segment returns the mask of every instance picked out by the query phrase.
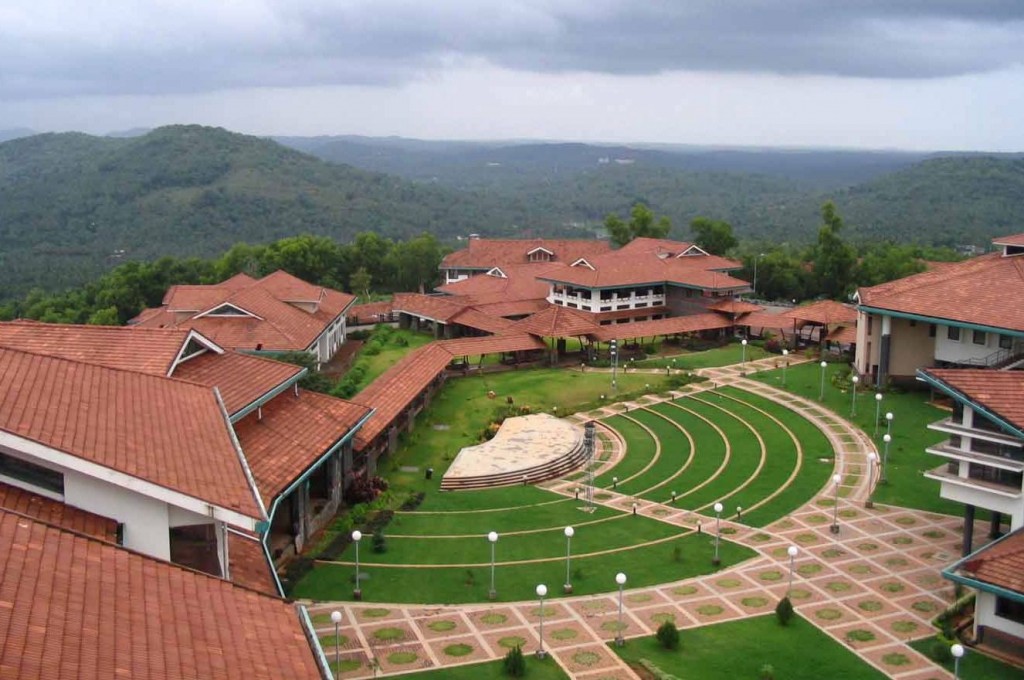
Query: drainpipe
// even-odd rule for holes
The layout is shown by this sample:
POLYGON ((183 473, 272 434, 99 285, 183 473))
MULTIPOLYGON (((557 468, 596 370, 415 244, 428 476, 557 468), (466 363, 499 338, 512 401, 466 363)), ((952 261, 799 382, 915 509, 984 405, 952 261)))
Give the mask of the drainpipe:
POLYGON ((889 367, 891 348, 891 317, 887 315, 881 315, 881 336, 879 350, 879 360, 877 376, 876 387, 881 388, 885 387, 889 371, 889 367))

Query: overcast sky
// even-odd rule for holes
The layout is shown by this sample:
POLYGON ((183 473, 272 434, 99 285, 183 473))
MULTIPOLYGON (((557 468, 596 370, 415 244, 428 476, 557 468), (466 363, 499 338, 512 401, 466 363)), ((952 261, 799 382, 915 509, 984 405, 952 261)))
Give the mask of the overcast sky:
POLYGON ((6 0, 0 4, 0 128, 102 132, 175 123, 203 123, 255 134, 357 134, 458 139, 558 139, 590 141, 1024 151, 1024 0, 358 0, 6 0))

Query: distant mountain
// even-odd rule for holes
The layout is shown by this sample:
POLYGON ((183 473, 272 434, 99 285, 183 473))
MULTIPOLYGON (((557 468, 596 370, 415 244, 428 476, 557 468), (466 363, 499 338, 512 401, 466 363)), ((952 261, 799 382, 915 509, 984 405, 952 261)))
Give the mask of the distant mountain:
POLYGON ((0 144, 0 297, 12 297, 35 285, 53 289, 79 284, 123 259, 158 257, 163 254, 213 256, 239 241, 263 242, 303 232, 329 235, 345 241, 359 231, 374 230, 386 236, 403 237, 430 230, 444 239, 476 231, 484 224, 497 231, 514 223, 472 196, 344 166, 330 164, 263 139, 198 126, 172 126, 131 138, 98 137, 77 133, 37 135, 0 144))
POLYGON ((36 134, 36 132, 27 128, 14 128, 12 129, 0 130, 0 143, 11 140, 30 136, 36 134))

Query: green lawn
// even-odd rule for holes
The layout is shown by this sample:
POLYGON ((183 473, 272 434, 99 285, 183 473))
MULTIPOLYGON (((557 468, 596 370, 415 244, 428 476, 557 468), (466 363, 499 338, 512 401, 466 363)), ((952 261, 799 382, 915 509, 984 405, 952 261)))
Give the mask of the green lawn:
MULTIPOLYGON (((966 653, 961 660, 960 669, 960 680, 1024 680, 1024 669, 1014 667, 980 653, 968 647, 966 653)), ((930 658, 936 638, 931 637, 911 642, 910 646, 930 658)), ((954 665, 951 661, 942 665, 952 673, 954 665)))
POLYGON ((365 373, 358 386, 359 391, 366 387, 389 368, 411 351, 435 340, 431 335, 402 329, 389 329, 387 339, 383 344, 383 348, 377 355, 370 355, 363 351, 357 356, 357 361, 365 366, 365 373))
POLYGON ((655 441, 645 429, 623 416, 615 416, 606 420, 608 425, 618 431, 625 441, 628 454, 614 466, 595 478, 595 485, 599 487, 613 488, 615 477, 619 480, 615 488, 618 492, 626 494, 634 493, 642 488, 636 476, 653 461, 657 446, 655 441), (634 481, 625 481, 634 477, 634 481))
POLYGON ((886 676, 859 659, 856 654, 833 640, 798 615, 785 627, 778 625, 774 615, 770 615, 680 631, 680 647, 673 651, 662 649, 653 636, 628 640, 623 648, 610 647, 629 663, 636 664, 641 659, 648 659, 664 672, 689 680, 743 680, 760 678, 762 669, 766 664, 773 666, 775 678, 787 680, 883 680, 886 676))
MULTIPOLYGON (((632 362, 638 368, 663 368, 670 367, 682 370, 691 370, 739 364, 743 359, 743 346, 737 342, 724 347, 698 352, 685 352, 673 355, 668 355, 632 362)), ((755 345, 747 345, 745 355, 748 362, 774 355, 755 345)))
MULTIPOLYGON (((660 543, 589 557, 574 556, 570 564, 575 596, 614 591, 616 587, 613 577, 619 571, 628 574, 630 587, 639 587, 678 580, 715 571, 711 564, 715 542, 711 535, 691 533, 660 543)), ((489 588, 489 545, 482 536, 475 542, 473 567, 361 567, 363 598, 368 601, 440 604, 486 602, 489 588)), ((523 544, 514 547, 500 537, 497 546, 496 586, 499 601, 518 601, 531 599, 537 583, 547 583, 551 598, 561 597, 561 585, 565 580, 565 560, 561 559, 541 563, 505 564, 500 562, 519 559, 523 544)), ((353 565, 319 563, 295 587, 290 596, 320 600, 351 600, 354 571, 353 565)), ((724 540, 721 545, 722 569, 755 556, 754 551, 724 540)), ((565 551, 565 537, 550 536, 550 549, 565 551)), ((603 542, 598 528, 588 541, 596 545, 615 546, 614 541, 603 542)), ((363 563, 378 557, 369 550, 361 550, 360 556, 363 563)), ((590 530, 582 527, 573 542, 582 541, 590 530)), ((636 521, 636 527, 642 527, 646 517, 627 517, 628 522, 636 521)))
MULTIPOLYGON (((941 465, 941 458, 925 453, 925 448, 944 439, 946 435, 926 429, 928 424, 946 417, 948 413, 928 403, 928 392, 886 392, 881 403, 878 434, 875 438, 875 391, 869 387, 857 389, 857 414, 851 418, 852 392, 832 385, 832 376, 845 370, 844 364, 830 364, 826 369, 824 405, 858 426, 876 441, 880 454, 885 449, 881 439, 886 430, 884 414, 889 411, 894 414, 887 469, 888 484, 878 486, 873 499, 878 502, 955 515, 962 514, 962 505, 939 498, 939 482, 922 478, 922 473, 941 465)), ((816 361, 790 367, 786 372, 786 390, 817 402, 820 394, 821 369, 816 361)), ((782 369, 756 373, 750 377, 781 388, 782 369)))
MULTIPOLYGON (((508 676, 504 674, 503 661, 495 661, 452 667, 448 667, 427 671, 402 675, 401 677, 414 680, 507 680, 508 676)), ((550 655, 543 660, 537 659, 531 650, 523 650, 526 663, 526 673, 525 677, 529 680, 560 680, 569 677, 550 655)))

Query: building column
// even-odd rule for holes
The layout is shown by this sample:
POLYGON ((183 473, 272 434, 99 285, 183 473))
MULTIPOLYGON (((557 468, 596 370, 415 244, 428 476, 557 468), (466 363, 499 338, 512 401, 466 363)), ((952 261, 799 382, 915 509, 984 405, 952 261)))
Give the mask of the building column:
POLYGON ((967 556, 972 552, 973 536, 975 513, 975 505, 965 504, 962 551, 962 556, 967 556))
POLYGON ((989 537, 992 539, 998 539, 1001 535, 1001 528, 1002 516, 1000 512, 991 512, 991 519, 989 537))
POLYGON ((879 349, 879 358, 876 387, 885 387, 889 372, 889 365, 891 349, 891 317, 885 315, 880 316, 881 324, 881 335, 879 349))

